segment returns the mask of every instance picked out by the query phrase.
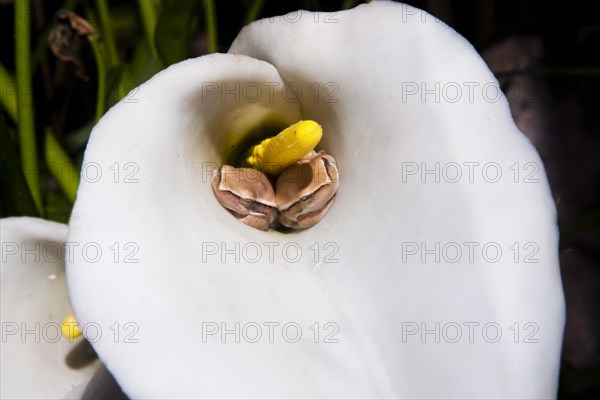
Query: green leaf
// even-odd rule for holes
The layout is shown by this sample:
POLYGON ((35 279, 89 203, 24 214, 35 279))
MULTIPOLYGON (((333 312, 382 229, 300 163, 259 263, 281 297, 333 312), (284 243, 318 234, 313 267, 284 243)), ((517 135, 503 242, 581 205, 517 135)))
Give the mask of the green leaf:
POLYGON ((127 96, 126 101, 133 102, 138 102, 136 91, 132 90, 150 78, 165 67, 159 58, 153 51, 147 40, 142 40, 137 47, 131 61, 127 66, 120 78, 118 86, 118 94, 119 100, 127 96))
POLYGON ((62 223, 68 223, 69 219, 72 209, 72 205, 68 199, 67 199, 62 191, 57 188, 53 188, 53 190, 46 191, 46 205, 45 209, 46 213, 46 219, 62 223))
POLYGON ((47 169, 63 191, 63 193, 72 205, 75 201, 76 195, 79 184, 79 169, 75 167, 62 147, 49 128, 47 128, 45 138, 45 153, 47 169))
POLYGON ((120 90, 121 82, 126 71, 128 65, 123 64, 110 68, 108 71, 106 80, 107 94, 106 105, 106 109, 108 109, 118 102, 122 97, 120 94, 120 90))
POLYGON ((91 131, 94 126, 94 121, 91 121, 86 124, 82 126, 78 129, 71 132, 65 135, 64 142, 65 148, 67 152, 72 153, 79 152, 84 150, 89 138, 91 131))
POLYGON ((22 171, 16 144, 9 134, 9 129, 6 122, 4 113, 0 112, 0 194, 1 214, 3 217, 14 216, 33 216, 38 217, 39 215, 22 171))
POLYGON ((144 82, 161 70, 165 68, 165 66, 161 60, 159 60, 152 50, 150 44, 146 41, 141 41, 135 52, 130 64, 130 67, 124 77, 124 85, 130 89, 144 82))
MULTIPOLYGON (((22 168, 25 172, 25 178, 39 213, 43 213, 41 192, 39 184, 39 176, 36 143, 36 136, 34 119, 32 91, 17 90, 17 102, 18 106, 17 123, 19 134, 19 147, 21 155, 22 168)), ((16 72, 15 83, 17 88, 32 88, 30 35, 31 35, 30 25, 31 13, 30 2, 26 0, 16 0, 14 9, 15 13, 14 35, 15 39, 15 62, 16 72)))
POLYGON ((252 22, 258 19, 259 16, 264 6, 264 4, 265 0, 253 0, 250 7, 248 9, 245 17, 244 18, 244 25, 247 25, 252 22))
POLYGON ((154 42, 159 56, 165 65, 170 65, 185 59, 188 57, 188 51, 191 40, 198 27, 200 13, 198 7, 202 3, 194 1, 167 1, 164 4, 160 13, 155 31, 154 42))

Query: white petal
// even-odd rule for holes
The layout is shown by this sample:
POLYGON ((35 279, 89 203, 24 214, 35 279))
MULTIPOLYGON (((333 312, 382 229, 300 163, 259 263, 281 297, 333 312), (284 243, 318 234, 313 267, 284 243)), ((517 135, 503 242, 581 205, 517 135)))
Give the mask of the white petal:
POLYGON ((0 219, 0 235, 2 239, 1 282, 1 309, 2 331, 1 362, 1 398, 51 399, 69 398, 89 381, 98 363, 77 370, 71 369, 65 364, 65 356, 76 346, 61 336, 61 322, 70 311, 64 269, 64 253, 63 245, 67 235, 67 225, 26 217, 0 219))
MULTIPOLYGON (((85 156, 84 165, 103 168, 102 178, 87 176, 85 167, 70 225, 69 241, 101 250, 86 257, 78 252, 68 267, 71 295, 80 325, 99 324, 104 335, 90 339, 103 360, 127 393, 132 397, 159 398, 266 396, 373 395, 374 391, 351 347, 353 342, 324 345, 314 343, 309 328, 315 322, 335 321, 334 307, 313 271, 309 255, 296 264, 283 263, 280 246, 273 262, 252 263, 243 259, 238 263, 231 254, 223 264, 219 255, 203 255, 204 246, 245 247, 249 243, 257 243, 269 258, 264 242, 292 241, 294 237, 257 231, 239 222, 218 204, 210 187, 212 167, 223 161, 218 152, 219 144, 228 139, 226 130, 242 118, 250 118, 250 124, 260 124, 261 109, 268 106, 268 113, 283 114, 290 123, 300 119, 298 104, 284 100, 280 78, 273 66, 247 57, 228 55, 214 55, 180 63, 157 75, 136 92, 137 103, 121 103, 109 111, 94 130, 85 156), (258 323, 265 333, 260 343, 221 343, 216 336, 202 343, 202 330, 206 324, 219 326, 224 321, 230 329, 237 323, 258 323), (220 94, 203 99, 203 86, 227 82, 229 90, 237 82, 275 88, 273 97, 266 90, 258 103, 237 102, 234 94, 222 101, 220 94), (303 329, 302 341, 295 344, 285 341, 281 333, 282 326, 290 321, 303 329), (113 174, 116 161, 122 167, 129 163, 135 167, 129 183, 117 180, 113 174), (270 322, 278 324, 276 342, 270 343, 268 339, 270 322), (120 339, 114 340, 112 327, 120 331, 120 339), (348 376, 353 377, 354 384, 345 383, 348 376)), ((290 325, 290 338, 294 339, 295 325, 290 325)))
MULTIPOLYGON (((229 50, 273 63, 285 80, 301 86, 303 116, 322 123, 328 150, 337 158, 341 179, 337 202, 319 228, 305 234, 318 243, 333 241, 339 248, 339 265, 321 265, 319 274, 348 318, 354 321, 372 350, 370 357, 378 367, 371 369, 382 394, 398 397, 552 397, 556 394, 564 314, 563 296, 559 272, 555 210, 540 158, 512 121, 506 100, 499 92, 497 81, 468 42, 432 16, 402 3, 374 2, 347 12, 314 14, 302 11, 283 18, 256 22, 245 28, 229 50), (490 344, 481 333, 485 324, 497 324, 502 330, 501 340, 490 344), (337 91, 322 94, 320 103, 313 100, 315 81, 337 91), (468 339, 470 321, 478 324, 472 344, 468 339), (463 339, 451 344, 457 324, 462 330, 463 339), (503 256, 496 263, 485 260, 495 258, 494 249, 501 248, 503 256), (438 344, 434 333, 421 336, 423 328, 442 333, 438 344), (414 335, 401 336, 417 326, 420 331, 414 335), (497 183, 493 183, 498 168, 502 175, 497 183), (456 248, 462 249, 462 257, 456 258, 456 248), (469 248, 475 249, 471 262, 469 248), (457 181, 455 171, 463 172, 457 181), (416 244, 418 254, 411 254, 416 244)), ((488 339, 494 339, 494 325, 489 325, 488 339)))
POLYGON ((401 82, 456 79, 479 82, 496 81, 470 46, 442 23, 402 22, 402 9, 389 4, 373 4, 335 15, 337 24, 317 24, 312 14, 294 23, 282 18, 255 23, 244 31, 231 51, 245 52, 276 64, 288 87, 270 64, 235 55, 215 55, 180 63, 161 73, 133 93, 136 103, 118 103, 93 130, 84 163, 104 173, 101 178, 85 170, 70 224, 70 241, 97 246, 102 254, 77 258, 68 264, 71 296, 81 324, 96 322, 104 333, 95 343, 96 350, 129 396, 142 398, 251 397, 445 397, 554 396, 563 314, 556 255, 557 241, 553 207, 542 171, 539 184, 490 183, 424 184, 416 180, 401 181, 402 162, 495 161, 499 163, 541 161, 510 120, 506 102, 423 103, 414 97, 402 99, 401 82), (306 231, 289 235, 257 231, 238 222, 218 205, 210 190, 210 167, 224 161, 225 145, 260 123, 265 107, 286 119, 313 118, 325 127, 324 146, 337 157, 342 181, 336 202, 322 223, 306 231), (498 241, 505 248, 513 243, 537 242, 539 264, 513 263, 510 254, 497 263, 446 263, 403 261, 401 242, 435 242, 498 241), (403 341, 403 323, 495 323, 504 328, 501 342, 488 344, 480 335, 471 343, 466 337, 457 343, 422 341, 413 335, 403 341), (530 321, 539 324, 538 344, 513 343, 509 326, 530 321), (338 84, 337 103, 328 103, 316 92, 315 82, 338 84), (261 87, 258 104, 243 90, 261 87), (222 335, 207 335, 207 328, 234 330, 222 335), (303 330, 299 341, 291 344, 297 326, 303 330), (338 327, 333 344, 324 340, 338 327), (277 322, 270 342, 268 325, 277 322), (252 344, 257 326, 263 336, 252 344), (270 86, 276 90, 273 102, 268 95, 270 86), (298 261, 292 260, 298 247, 302 252, 298 261), (284 337, 281 327, 292 324, 284 337))

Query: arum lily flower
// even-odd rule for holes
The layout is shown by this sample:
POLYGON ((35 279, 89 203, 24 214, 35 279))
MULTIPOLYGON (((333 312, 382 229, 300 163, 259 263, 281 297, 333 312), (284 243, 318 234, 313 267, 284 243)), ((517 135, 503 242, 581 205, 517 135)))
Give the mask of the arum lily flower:
POLYGON ((75 355, 78 344, 68 341, 61 333, 61 320, 70 312, 64 268, 65 242, 67 235, 67 225, 32 218, 23 217, 0 219, 0 236, 2 240, 1 285, 1 310, 2 332, 1 361, 1 399, 34 398, 79 398, 98 366, 98 362, 87 363, 80 368, 75 368, 78 361, 83 361, 81 355, 75 355), (71 368, 65 361, 66 357, 71 360, 71 368))
POLYGON ((71 300, 82 330, 124 391, 133 398, 270 397, 432 398, 437 397, 554 397, 556 392, 564 309, 557 255, 558 241, 554 206, 540 159, 514 123, 496 80, 472 47, 454 31, 428 14, 401 4, 375 2, 333 15, 303 12, 252 23, 242 31, 228 52, 180 62, 155 76, 110 110, 94 128, 85 155, 83 177, 69 226, 69 241, 87 248, 66 262, 71 300), (211 189, 212 171, 247 151, 266 131, 283 128, 302 120, 314 120, 323 127, 322 148, 335 157, 341 178, 335 202, 317 226, 297 232, 258 231, 241 223, 220 206, 211 189), (84 327, 96 325, 103 334, 92 336, 84 327))

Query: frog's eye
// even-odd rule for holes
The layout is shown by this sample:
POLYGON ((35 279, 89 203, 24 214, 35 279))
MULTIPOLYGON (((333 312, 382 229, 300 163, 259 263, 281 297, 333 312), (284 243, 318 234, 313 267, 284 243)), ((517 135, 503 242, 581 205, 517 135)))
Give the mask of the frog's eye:
POLYGON ((279 220, 282 225, 296 229, 303 229, 308 228, 321 221, 331 206, 337 192, 338 184, 337 178, 338 174, 334 158, 322 151, 313 155, 311 159, 303 159, 288 167, 279 178, 276 185, 276 196, 277 206, 280 212, 279 220), (290 175, 296 179, 289 179, 290 175))
POLYGON ((242 198, 239 200, 241 204, 245 206, 246 208, 250 208, 252 206, 253 202, 253 200, 245 198, 242 198))
POLYGON ((212 188, 218 202, 234 216, 239 220, 257 229, 268 230, 277 220, 279 212, 276 207, 275 196, 272 186, 267 177, 262 172, 243 168, 236 168, 226 165, 213 173, 212 188))

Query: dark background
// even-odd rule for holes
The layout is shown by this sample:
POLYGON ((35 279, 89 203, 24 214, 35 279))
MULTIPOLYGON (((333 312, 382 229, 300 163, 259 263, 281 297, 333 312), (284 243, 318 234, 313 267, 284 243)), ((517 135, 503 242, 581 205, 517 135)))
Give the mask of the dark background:
MULTIPOLYGON (((511 109, 518 126, 533 142, 543 159, 557 206, 561 238, 560 257, 567 307, 567 322, 563 350, 559 398, 600 398, 600 210, 600 103, 598 99, 600 84, 600 16, 593 1, 569 2, 557 5, 539 1, 481 1, 431 0, 409 2, 446 22, 469 40, 484 58, 499 80, 511 104, 511 109)), ((36 134, 42 147, 45 127, 49 127, 76 165, 80 164, 95 112, 97 83, 95 62, 88 42, 82 41, 75 51, 83 72, 70 63, 60 60, 49 50, 47 39, 56 11, 67 6, 85 18, 94 10, 95 2, 82 0, 63 2, 32 0, 32 50, 33 88, 36 134)), ((185 58, 202 55, 208 51, 202 3, 190 0, 163 0, 156 40, 164 41, 163 47, 171 50, 133 72, 129 68, 143 38, 143 32, 135 1, 108 1, 121 65, 109 72, 108 107, 120 98, 119 88, 131 89, 165 66, 185 58)), ((14 168, 19 162, 17 137, 14 123, 4 110, 0 113, 0 127, 3 140, 0 216, 37 215, 27 194, 23 192, 23 179, 14 168)), ((244 24, 253 1, 229 0, 216 2, 219 52, 225 52, 244 24)), ((261 18, 280 15, 299 9, 334 11, 359 3, 355 1, 290 1, 266 0, 257 16, 261 18)), ((45 218, 68 222, 71 205, 49 173, 41 168, 45 218)), ((0 0, 0 62, 14 75, 14 5, 12 1, 0 0)))

